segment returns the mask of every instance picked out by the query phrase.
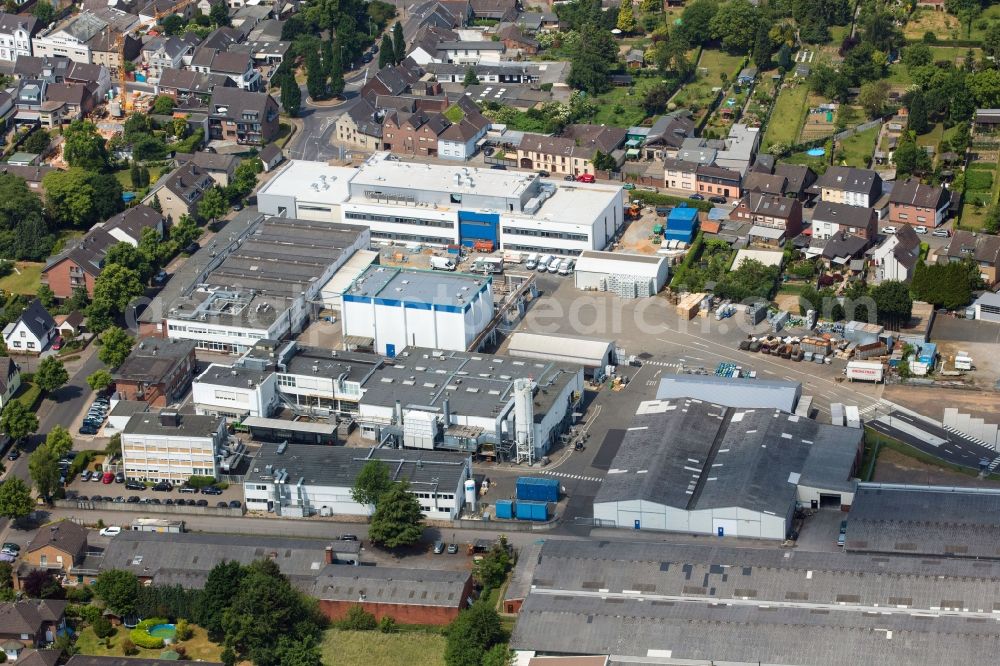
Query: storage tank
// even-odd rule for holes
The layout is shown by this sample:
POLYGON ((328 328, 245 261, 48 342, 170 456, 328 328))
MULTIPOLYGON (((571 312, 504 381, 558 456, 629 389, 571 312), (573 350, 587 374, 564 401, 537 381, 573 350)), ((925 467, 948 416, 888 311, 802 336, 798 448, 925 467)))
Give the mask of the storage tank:
POLYGON ((559 498, 559 481, 553 478, 519 477, 516 483, 516 495, 518 500, 523 500, 549 502, 557 502, 559 498))
POLYGON ((517 455, 517 462, 525 462, 531 465, 534 461, 534 443, 533 438, 534 428, 533 383, 530 378, 516 378, 513 384, 514 400, 515 436, 517 455))
POLYGON ((495 517, 498 519, 514 519, 514 501, 507 499, 497 500, 494 505, 495 509, 495 517))
POLYGON ((467 479, 464 484, 465 496, 465 502, 471 512, 475 512, 477 501, 476 484, 474 479, 467 479))

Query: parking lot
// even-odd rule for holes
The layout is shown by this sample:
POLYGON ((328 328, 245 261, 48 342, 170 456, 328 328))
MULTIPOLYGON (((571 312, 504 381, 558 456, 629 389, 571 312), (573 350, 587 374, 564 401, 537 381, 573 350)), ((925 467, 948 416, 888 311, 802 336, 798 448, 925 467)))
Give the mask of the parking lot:
POLYGON ((225 488, 219 495, 210 495, 201 493, 183 492, 175 486, 168 491, 157 491, 150 487, 139 489, 136 485, 129 489, 124 482, 115 481, 105 484, 101 476, 95 476, 97 480, 84 481, 81 474, 66 487, 66 498, 72 500, 77 500, 82 503, 94 502, 101 498, 107 502, 138 505, 151 504, 172 505, 177 506, 178 512, 182 512, 184 507, 176 505, 180 501, 184 501, 185 505, 215 507, 221 502, 228 504, 233 501, 243 502, 242 486, 234 485, 225 488))

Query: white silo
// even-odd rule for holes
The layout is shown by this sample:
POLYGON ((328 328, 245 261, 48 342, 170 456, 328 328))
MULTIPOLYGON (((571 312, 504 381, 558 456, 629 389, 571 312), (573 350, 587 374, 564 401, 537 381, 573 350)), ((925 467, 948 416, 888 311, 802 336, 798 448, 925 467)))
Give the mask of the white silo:
POLYGON ((515 401, 514 411, 515 421, 516 462, 521 463, 534 464, 534 446, 533 437, 534 433, 533 394, 533 381, 528 378, 519 378, 514 380, 513 388, 515 401))
POLYGON ((475 513, 477 506, 477 497, 475 480, 470 478, 464 482, 465 496, 465 501, 467 508, 470 513, 475 513))

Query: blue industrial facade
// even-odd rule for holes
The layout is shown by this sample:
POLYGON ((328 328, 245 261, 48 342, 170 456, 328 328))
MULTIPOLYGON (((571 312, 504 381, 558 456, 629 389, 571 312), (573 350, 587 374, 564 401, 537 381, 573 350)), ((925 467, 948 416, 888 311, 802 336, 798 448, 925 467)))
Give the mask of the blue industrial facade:
POLYGON ((485 240, 493 242, 495 248, 499 246, 499 238, 498 234, 499 224, 499 214, 493 213, 479 213, 467 211, 459 211, 458 215, 459 225, 460 243, 465 246, 472 246, 476 240, 485 240))

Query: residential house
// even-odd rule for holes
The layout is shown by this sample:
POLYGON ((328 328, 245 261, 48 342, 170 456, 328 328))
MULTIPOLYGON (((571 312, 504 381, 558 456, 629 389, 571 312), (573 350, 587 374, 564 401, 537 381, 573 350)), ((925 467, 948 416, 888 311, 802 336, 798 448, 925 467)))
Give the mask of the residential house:
POLYGON ((117 43, 119 36, 124 40, 124 54, 126 59, 135 60, 141 48, 141 41, 131 33, 139 23, 138 16, 110 7, 104 7, 71 15, 48 30, 39 33, 32 39, 32 54, 37 57, 65 56, 74 61, 85 63, 103 64, 116 73, 120 64, 120 50, 117 43))
POLYGON ((53 167, 44 165, 32 166, 23 166, 11 165, 7 163, 0 163, 0 173, 9 173, 25 180, 30 190, 39 196, 44 196, 43 180, 45 175, 52 171, 57 170, 53 167))
POLYGON ((196 365, 195 356, 196 341, 170 338, 141 338, 127 358, 113 373, 116 390, 124 400, 143 401, 154 407, 163 407, 183 397, 191 383, 196 365))
POLYGON ((21 562, 16 574, 22 579, 32 570, 40 569, 68 575, 75 564, 81 563, 87 553, 88 539, 88 529, 69 520, 62 520, 40 528, 21 553, 21 562))
POLYGON ((282 41, 278 39, 257 39, 247 41, 246 43, 230 47, 230 52, 241 52, 249 54, 255 65, 259 67, 268 66, 276 66, 281 64, 292 45, 291 41, 282 41))
POLYGON ((240 29, 244 33, 248 34, 262 22, 268 19, 272 14, 273 10, 271 6, 261 5, 246 5, 239 8, 232 14, 231 21, 232 27, 240 29))
POLYGON ((100 100, 111 88, 111 79, 109 70, 106 66, 99 64, 92 64, 68 61, 68 67, 62 77, 63 82, 70 83, 86 84, 90 89, 94 100, 100 100))
POLYGON ((212 94, 209 113, 210 137, 215 140, 235 141, 240 144, 263 145, 272 141, 277 135, 279 128, 278 117, 279 113, 278 104, 270 94, 263 92, 253 92, 231 88, 216 88, 212 94))
POLYGON ((42 272, 42 283, 47 284, 57 298, 64 299, 71 297, 75 289, 83 287, 91 297, 95 283, 103 267, 104 258, 108 250, 117 243, 124 242, 137 248, 145 228, 152 228, 162 239, 165 224, 164 217, 146 205, 138 205, 114 216, 103 223, 98 224, 82 237, 73 241, 61 252, 49 258, 42 272))
POLYGON ((375 106, 364 98, 359 98, 347 111, 339 115, 335 121, 336 135, 338 143, 347 147, 369 152, 382 150, 383 127, 381 120, 384 112, 376 110, 375 106))
POLYGON ((904 181, 895 183, 889 199, 889 221, 893 223, 932 227, 941 225, 947 217, 950 203, 950 193, 943 187, 923 184, 919 179, 912 177, 904 181))
POLYGON ((445 63, 431 63, 424 65, 425 70, 432 75, 441 83, 463 83, 470 66, 481 84, 530 84, 539 80, 539 70, 534 65, 511 61, 497 64, 480 63, 475 65, 460 65, 445 63))
POLYGON ((18 83, 16 94, 14 98, 14 103, 18 111, 15 121, 23 120, 34 123, 37 119, 43 103, 47 82, 43 80, 21 78, 18 83))
POLYGON ((480 62, 497 63, 504 59, 506 48, 502 42, 486 41, 447 41, 439 43, 437 47, 441 60, 445 62, 463 64, 475 64, 480 62))
POLYGON ((228 76, 236 85, 238 89, 257 92, 262 87, 262 78, 260 72, 255 69, 253 60, 248 52, 230 51, 224 51, 212 48, 200 47, 194 51, 190 67, 194 71, 205 74, 222 74, 228 76))
POLYGON ((211 153, 202 151, 189 154, 178 154, 174 157, 178 165, 190 162, 196 165, 205 173, 212 177, 220 187, 227 187, 241 161, 239 157, 233 154, 211 153))
POLYGON ((594 173, 593 160, 598 150, 610 156, 624 143, 626 134, 625 129, 605 126, 580 124, 567 126, 561 136, 553 137, 525 133, 517 149, 517 157, 520 168, 526 169, 545 170, 553 174, 577 175, 594 173))
POLYGON ((675 158, 665 158, 664 163, 664 187, 686 195, 697 193, 696 172, 700 165, 698 163, 675 158))
POLYGON ((473 18, 481 20, 492 20, 506 22, 514 21, 518 15, 518 4, 517 0, 470 0, 473 18))
MULTIPOLYGON (((20 642, 22 648, 43 646, 54 642, 59 632, 66 631, 65 610, 69 603, 63 600, 47 599, 26 599, 21 601, 0 603, 0 639, 4 644, 4 651, 8 653, 8 646, 19 656, 24 655, 15 645, 7 646, 8 641, 20 642)), ((21 664, 21 658, 16 663, 21 664)))
POLYGON ((784 195, 787 182, 784 176, 763 172, 750 170, 746 175, 742 184, 744 191, 750 192, 770 194, 778 196, 784 195))
POLYGON ((264 172, 269 173, 285 160, 282 149, 276 144, 272 143, 264 147, 261 151, 258 156, 262 164, 264 172))
POLYGON ((141 55, 142 61, 141 68, 146 77, 147 82, 155 83, 159 81, 162 74, 165 70, 180 69, 184 66, 184 57, 192 52, 190 44, 181 38, 161 36, 151 40, 142 47, 141 55))
POLYGON ((451 123, 441 114, 431 114, 421 111, 409 114, 390 111, 383 124, 383 148, 394 153, 427 157, 435 157, 438 153, 438 139, 451 123))
POLYGON ((169 95, 176 100, 187 99, 197 99, 203 102, 208 102, 216 88, 236 88, 236 83, 227 75, 201 73, 190 70, 164 69, 161 74, 158 84, 159 94, 169 95))
POLYGON ((409 44, 406 56, 423 67, 431 63, 442 63, 442 57, 438 50, 438 44, 442 42, 455 42, 459 40, 459 34, 447 27, 440 27, 433 25, 426 25, 419 29, 409 44))
POLYGON ((34 16, 13 14, 5 12, 0 12, 0 60, 14 62, 20 57, 32 55, 32 39, 43 26, 34 16))
POLYGON ((627 68, 632 69, 639 69, 643 67, 645 62, 645 57, 644 52, 640 49, 635 49, 633 48, 628 51, 625 56, 625 63, 627 68))
POLYGON ((524 34, 520 27, 512 24, 508 24, 499 29, 496 33, 497 40, 503 44, 510 57, 516 57, 520 55, 534 55, 538 53, 540 47, 539 42, 524 34))
POLYGON ((809 166, 783 163, 779 163, 774 166, 774 175, 785 178, 784 195, 804 201, 810 196, 809 191, 817 179, 816 173, 809 166))
POLYGON ((758 240, 759 244, 772 245, 780 245, 783 239, 792 239, 802 231, 802 207, 800 202, 795 199, 767 194, 746 193, 728 217, 732 220, 752 224, 750 235, 758 240))
POLYGON ((645 159, 652 159, 663 160, 669 157, 677 157, 676 153, 668 156, 667 151, 675 151, 681 147, 686 139, 694 136, 695 124, 688 115, 676 113, 659 117, 649 130, 642 147, 645 159))
POLYGON ((0 643, 0 648, 2 648, 7 658, 7 662, 16 662, 18 666, 58 666, 62 655, 62 649, 43 649, 25 648, 19 640, 10 639, 0 643))
POLYGON ((214 49, 218 51, 226 51, 232 46, 243 42, 246 36, 241 30, 229 27, 218 27, 202 40, 199 46, 203 48, 214 49))
POLYGON ((193 3, 182 0, 151 0, 150 2, 140 3, 140 8, 138 12, 140 20, 143 24, 154 24, 159 18, 175 14, 181 16, 185 21, 189 21, 194 16, 196 8, 193 3))
POLYGON ((882 195, 882 180, 876 172, 869 170, 850 167, 832 166, 818 179, 815 185, 820 191, 820 197, 822 201, 837 203, 868 208, 872 208, 882 195))
POLYGON ((894 234, 887 236, 882 243, 870 251, 871 264, 874 268, 874 282, 880 282, 890 280, 908 282, 913 278, 915 268, 920 256, 920 239, 911 226, 906 225, 902 227, 894 234))
POLYGON ((735 170, 742 174, 746 173, 756 154, 761 137, 760 128, 740 123, 736 123, 731 126, 726 139, 722 140, 716 158, 716 166, 735 170))
POLYGON ((9 353, 41 354, 57 336, 57 331, 54 320, 41 303, 40 299, 34 298, 14 323, 10 323, 4 328, 3 335, 9 353))
POLYGON ((961 230, 955 230, 948 245, 937 253, 939 259, 951 262, 971 260, 977 264, 982 278, 989 288, 993 288, 1000 280, 1000 273, 998 269, 1000 265, 1000 237, 993 235, 972 232, 961 230))
POLYGON ((821 201, 815 206, 812 222, 812 238, 821 240, 828 239, 840 234, 845 233, 861 237, 869 241, 874 241, 877 233, 877 216, 874 209, 851 206, 844 204, 821 201))
POLYGON ((0 91, 0 129, 6 130, 10 125, 11 120, 15 114, 17 110, 15 105, 13 96, 6 91, 0 91))
POLYGON ((21 384, 20 370, 16 363, 9 356, 5 358, 0 358, 0 411, 6 406, 11 398, 15 395, 21 384))
POLYGON ((359 95, 373 104, 375 99, 378 95, 395 96, 409 92, 413 84, 420 80, 424 73, 415 61, 408 59, 403 63, 392 67, 387 67, 373 74, 362 88, 359 95))
POLYGON ((196 213, 197 206, 205 192, 215 186, 215 181, 212 176, 193 163, 187 163, 159 180, 143 200, 143 204, 150 205, 154 199, 158 199, 164 216, 171 221, 177 221, 184 215, 192 215, 196 213))
POLYGON ((412 17, 416 18, 418 28, 426 26, 431 26, 447 28, 460 28, 466 26, 471 20, 473 16, 470 0, 430 0, 412 8, 408 13, 412 17))
POLYGON ((13 75, 17 79, 42 79, 50 83, 60 82, 64 79, 70 67, 74 61, 62 56, 49 57, 19 56, 14 65, 13 75))
MULTIPOLYGON (((453 108, 461 111, 461 118, 458 122, 454 122, 441 133, 438 140, 438 155, 445 159, 468 160, 476 153, 479 140, 485 136, 490 126, 490 121, 480 113, 478 106, 472 101, 465 97, 461 97, 453 108)), ((445 112, 446 116, 451 112, 445 112)))
POLYGON ((813 238, 810 248, 806 251, 807 256, 820 256, 826 266, 842 270, 846 267, 857 266, 857 272, 864 271, 864 262, 859 260, 869 246, 869 239, 845 232, 840 232, 830 237, 822 240, 813 238))
POLYGON ((52 128, 83 118, 91 111, 98 101, 96 95, 96 84, 70 83, 57 83, 48 85, 45 91, 44 100, 39 109, 39 120, 43 126, 52 128))
POLYGON ((61 314, 54 317, 59 334, 66 338, 71 338, 75 337, 84 331, 84 316, 79 310, 75 310, 68 314, 61 314))
POLYGON ((696 169, 695 179, 698 192, 704 196, 720 196, 729 199, 739 197, 741 192, 741 174, 737 171, 722 167, 710 165, 699 165, 696 169))

